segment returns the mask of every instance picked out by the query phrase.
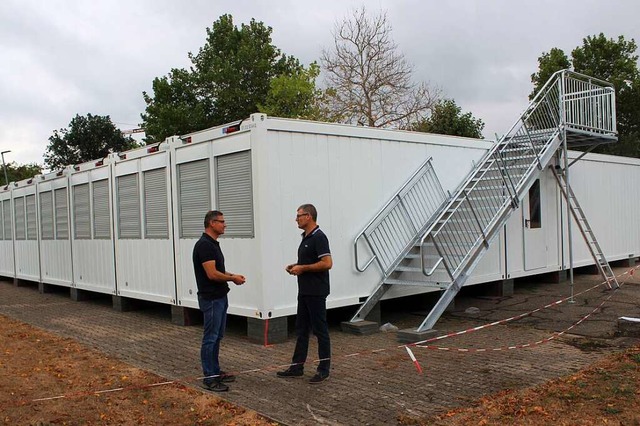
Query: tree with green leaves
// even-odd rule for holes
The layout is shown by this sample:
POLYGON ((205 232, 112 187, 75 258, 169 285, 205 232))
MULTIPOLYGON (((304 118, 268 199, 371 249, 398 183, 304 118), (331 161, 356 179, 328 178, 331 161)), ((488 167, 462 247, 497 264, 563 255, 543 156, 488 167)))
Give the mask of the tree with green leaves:
POLYGON ((440 95, 439 91, 422 82, 414 82, 413 77, 413 69, 391 37, 391 26, 385 13, 370 16, 364 7, 354 11, 352 15, 337 23, 333 32, 334 44, 331 49, 324 49, 321 61, 326 74, 326 79, 329 90, 327 94, 327 106, 332 116, 343 122, 373 127, 405 128, 427 116, 440 95))
POLYGON ((483 138, 482 131, 485 125, 483 120, 474 118, 471 112, 462 113, 462 109, 457 105, 453 99, 442 99, 433 108, 433 110, 429 117, 419 121, 409 128, 414 131, 475 138, 483 138))
POLYGON ((20 165, 14 162, 12 162, 5 165, 7 174, 8 182, 5 183, 5 178, 4 171, 1 173, 3 185, 5 185, 10 182, 15 182, 26 179, 30 178, 42 172, 42 167, 35 163, 31 163, 20 165))
POLYGON ((322 111, 321 107, 323 96, 323 91, 316 87, 315 81, 321 71, 317 63, 313 62, 308 69, 301 68, 292 72, 290 75, 282 74, 272 79, 270 83, 270 88, 264 104, 259 104, 259 111, 270 115, 279 117, 296 118, 316 120, 321 120, 326 118, 322 111))
POLYGON ((45 165, 52 170, 60 169, 66 166, 106 157, 109 153, 125 151, 139 146, 133 138, 123 136, 121 132, 112 122, 109 116, 101 116, 89 114, 85 116, 76 115, 66 129, 54 130, 53 135, 49 137, 49 144, 44 156, 45 165))
POLYGON ((609 39, 601 32, 598 36, 589 36, 583 39, 583 45, 575 48, 571 53, 571 59, 560 49, 554 48, 549 53, 545 53, 538 59, 539 65, 538 73, 532 74, 532 80, 534 87, 531 98, 540 90, 550 76, 558 70, 569 68, 577 72, 608 81, 614 85, 616 96, 616 113, 619 138, 618 143, 601 145, 593 151, 596 152, 640 158, 640 72, 638 64, 637 46, 634 39, 625 40, 624 36, 620 36, 616 39, 609 39))
POLYGON ((272 28, 252 19, 249 24, 242 24, 239 29, 234 23, 231 15, 223 15, 208 28, 206 41, 196 54, 188 53, 191 64, 190 70, 173 69, 168 76, 154 79, 153 86, 153 95, 142 93, 147 106, 142 118, 148 142, 161 140, 171 135, 187 133, 245 118, 259 110, 258 105, 268 105, 267 98, 272 87, 271 81, 279 76, 294 77, 305 71, 297 59, 283 54, 271 41, 272 28))

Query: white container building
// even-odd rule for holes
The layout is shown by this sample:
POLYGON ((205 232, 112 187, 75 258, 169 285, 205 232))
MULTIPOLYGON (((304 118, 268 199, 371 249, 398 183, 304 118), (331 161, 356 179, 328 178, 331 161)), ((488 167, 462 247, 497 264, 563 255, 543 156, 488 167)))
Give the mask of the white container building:
POLYGON ((113 233, 113 217, 112 210, 113 202, 111 157, 73 166, 69 175, 70 214, 71 222, 70 230, 71 238, 73 273, 73 287, 78 289, 116 295, 115 259, 113 233))
MULTIPOLYGON (((375 292, 384 275, 380 258, 362 273, 363 265, 373 258, 369 247, 357 238, 379 212, 421 197, 435 200, 427 211, 416 210, 418 229, 448 204, 447 194, 455 194, 473 175, 494 147, 493 141, 277 118, 255 113, 246 120, 169 139, 157 145, 148 146, 68 168, 62 173, 19 182, 0 192, 3 228, 1 274, 123 297, 165 303, 185 312, 198 307, 192 256, 193 246, 202 233, 205 212, 214 209, 224 212, 227 228, 220 240, 227 270, 247 276, 247 284, 231 288, 229 313, 249 318, 250 325, 276 319, 286 328, 286 316, 296 313, 297 282, 283 268, 296 260, 300 234, 294 219, 297 207, 310 202, 318 208, 318 223, 329 238, 334 265, 331 271, 331 294, 326 305, 331 308, 359 305, 375 292), (423 169, 432 182, 399 202, 406 183, 417 179, 423 169), (69 240, 65 239, 64 195, 66 190, 69 240), (14 212, 13 232, 5 217, 14 212), (17 265, 12 271, 11 252, 17 265)), ((523 175, 527 184, 513 204, 514 210, 495 235, 464 285, 498 281, 569 269, 570 250, 566 205, 553 172, 556 159, 548 161, 535 176, 523 175)), ((640 226, 634 215, 640 190, 632 183, 640 180, 640 159, 571 152, 570 183, 609 261, 626 260, 640 255, 640 226)), ((426 280, 418 268, 419 258, 398 269, 399 283, 412 285, 392 285, 382 299, 440 291, 446 278, 440 268, 426 280), (426 285, 415 285, 418 275, 426 285)), ((573 267, 595 264, 574 221, 571 231, 573 267)), ((402 244, 402 218, 396 219, 383 244, 402 244)), ((517 135, 510 138, 517 150, 523 145, 517 135)))
POLYGON ((175 305, 176 296, 175 271, 171 203, 171 179, 170 156, 167 142, 138 149, 119 155, 113 155, 113 205, 116 277, 118 296, 175 305))
POLYGON ((38 176, 14 183, 11 190, 13 209, 13 224, 15 232, 14 248, 15 264, 15 278, 19 280, 24 280, 40 282, 41 275, 39 254, 38 217, 36 197, 36 181, 38 176))
POLYGON ((14 247, 13 222, 13 208, 11 194, 10 185, 0 186, 0 215, 2 219, 2 229, 0 243, 0 275, 9 278, 15 278, 14 247))
POLYGON ((36 178, 37 198, 39 217, 40 264, 41 283, 69 287, 73 285, 72 261, 71 242, 69 230, 69 204, 68 169, 63 171, 41 175, 36 178))

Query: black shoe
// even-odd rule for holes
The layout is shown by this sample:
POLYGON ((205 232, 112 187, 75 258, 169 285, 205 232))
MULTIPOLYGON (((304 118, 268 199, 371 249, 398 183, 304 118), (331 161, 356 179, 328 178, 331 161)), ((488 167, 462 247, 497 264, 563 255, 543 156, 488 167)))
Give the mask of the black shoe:
POLYGON ((222 381, 217 380, 211 381, 213 382, 203 384, 203 387, 207 390, 215 392, 225 392, 229 390, 229 386, 225 385, 222 381))
POLYGON ((286 378, 295 377, 299 377, 303 376, 304 372, 304 371, 300 369, 295 369, 289 368, 283 371, 280 371, 276 373, 277 377, 286 378))
POLYGON ((218 380, 224 383, 230 383, 235 382, 236 378, 236 376, 231 374, 229 374, 223 371, 220 371, 218 378, 218 380))
POLYGON ((318 384, 328 379, 329 378, 329 374, 325 373, 321 373, 319 372, 315 374, 309 381, 310 384, 318 384))

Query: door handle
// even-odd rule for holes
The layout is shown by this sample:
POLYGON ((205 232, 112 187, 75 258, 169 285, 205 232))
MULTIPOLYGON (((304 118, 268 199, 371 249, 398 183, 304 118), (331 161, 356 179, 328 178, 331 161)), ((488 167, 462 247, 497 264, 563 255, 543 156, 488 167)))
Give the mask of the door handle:
POLYGON ((532 222, 528 219, 526 219, 525 218, 524 223, 525 228, 530 228, 530 222, 532 222))

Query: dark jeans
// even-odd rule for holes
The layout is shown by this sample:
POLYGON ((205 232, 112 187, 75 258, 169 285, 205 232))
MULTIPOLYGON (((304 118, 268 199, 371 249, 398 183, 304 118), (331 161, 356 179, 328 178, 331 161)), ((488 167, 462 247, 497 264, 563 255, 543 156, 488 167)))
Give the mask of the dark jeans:
POLYGON ((198 299, 200 309, 203 313, 204 325, 204 330, 201 349, 201 362, 205 379, 203 380, 205 384, 210 384, 216 379, 211 377, 220 374, 219 356, 220 342, 223 337, 226 325, 226 315, 228 307, 228 299, 225 295, 224 297, 212 300, 198 299))
POLYGON ((307 357, 309 341, 309 335, 312 330, 318 341, 318 354, 320 361, 317 370, 319 373, 328 375, 330 370, 330 359, 331 353, 330 340, 326 315, 326 296, 304 296, 298 295, 298 301, 296 323, 297 340, 292 360, 292 369, 297 370, 303 370, 307 357))

